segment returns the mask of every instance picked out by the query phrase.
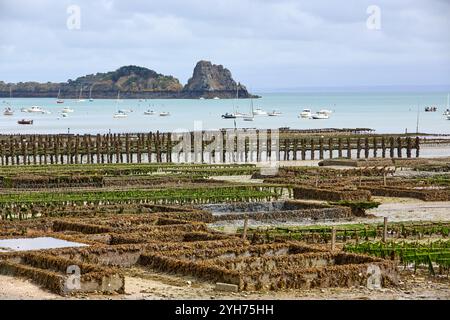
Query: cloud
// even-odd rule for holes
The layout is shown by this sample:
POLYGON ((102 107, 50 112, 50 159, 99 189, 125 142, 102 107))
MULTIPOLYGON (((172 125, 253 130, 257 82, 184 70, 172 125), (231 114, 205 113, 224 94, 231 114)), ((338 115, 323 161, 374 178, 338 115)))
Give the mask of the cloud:
POLYGON ((108 71, 127 64, 143 65, 162 73, 175 75, 184 83, 191 74, 196 60, 207 59, 227 66, 238 80, 252 87, 335 86, 366 84, 370 85, 389 84, 450 84, 450 36, 449 2, 442 0, 378 0, 377 4, 381 10, 381 30, 368 30, 366 26, 367 8, 373 0, 350 0, 343 2, 328 0, 307 1, 293 0, 160 0, 149 1, 89 0, 0 0, 0 28, 7 31, 0 34, 0 80, 11 81, 37 80, 42 81, 61 81, 97 71, 108 71), (67 30, 67 5, 79 5, 81 9, 81 30, 67 30))

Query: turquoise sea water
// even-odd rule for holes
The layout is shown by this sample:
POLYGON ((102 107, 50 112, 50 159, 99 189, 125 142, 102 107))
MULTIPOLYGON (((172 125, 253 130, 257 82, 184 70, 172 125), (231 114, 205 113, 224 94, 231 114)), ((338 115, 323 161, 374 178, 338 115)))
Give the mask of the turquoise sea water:
MULTIPOLYGON (((250 109, 250 99, 231 100, 227 99, 219 100, 170 100, 158 99, 142 101, 136 100, 123 100, 118 103, 114 100, 105 99, 81 102, 74 100, 66 100, 64 104, 56 104, 56 98, 6 98, 0 100, 2 107, 0 117, 0 134, 21 133, 68 133, 106 133, 110 131, 114 133, 182 130, 194 130, 194 122, 198 121, 196 129, 234 128, 234 120, 225 120, 220 117, 226 112, 233 112, 233 108, 237 105, 240 112, 248 113, 250 109), (39 105, 52 114, 39 114, 23 113, 19 109, 39 105), (117 120, 112 116, 119 109, 132 109, 127 118, 117 120), (165 117, 143 115, 148 108, 158 113, 162 111, 170 112, 171 116, 165 117), (7 103, 11 104, 15 112, 13 116, 3 116, 3 110, 7 103), (69 107, 75 110, 66 118, 61 117, 60 113, 63 107, 69 107), (34 125, 17 125, 19 119, 34 119, 34 125)), ((236 118, 236 127, 257 128, 270 128, 289 127, 295 129, 324 128, 373 128, 379 133, 416 132, 417 112, 419 106, 419 131, 429 133, 450 133, 450 122, 442 115, 447 103, 447 92, 439 93, 259 93, 263 98, 253 100, 254 108, 261 108, 269 112, 276 109, 283 113, 280 117, 255 116, 254 122, 247 122, 236 118), (314 112, 324 108, 335 111, 328 120, 301 119, 297 116, 305 108, 310 108, 314 112), (425 106, 435 105, 439 108, 437 112, 424 112, 425 106)))

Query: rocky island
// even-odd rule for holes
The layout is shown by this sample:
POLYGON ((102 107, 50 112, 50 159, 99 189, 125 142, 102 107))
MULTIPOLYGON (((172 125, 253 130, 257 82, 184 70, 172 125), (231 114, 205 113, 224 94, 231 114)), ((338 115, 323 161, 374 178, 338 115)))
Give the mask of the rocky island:
POLYGON ((196 99, 203 98, 208 99, 217 98, 235 98, 237 94, 241 98, 258 97, 249 93, 245 87, 233 79, 230 71, 221 65, 215 65, 208 61, 199 61, 196 65, 192 76, 184 87, 177 78, 169 75, 164 75, 143 67, 135 66, 124 66, 114 71, 87 75, 61 83, 55 83, 49 82, 45 83, 31 82, 7 83, 0 81, 0 97, 57 97, 58 93, 62 99, 75 99, 80 97, 87 98, 91 94, 94 99, 116 98, 119 91, 121 98, 148 99, 164 98, 168 99, 187 98, 196 99))

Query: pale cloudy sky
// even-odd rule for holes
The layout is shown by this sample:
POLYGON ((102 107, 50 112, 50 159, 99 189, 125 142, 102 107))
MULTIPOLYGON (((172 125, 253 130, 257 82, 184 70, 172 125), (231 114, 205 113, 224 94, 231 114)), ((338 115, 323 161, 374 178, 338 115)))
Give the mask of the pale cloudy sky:
POLYGON ((318 0, 312 1, 290 0, 38 0, 0 0, 0 79, 7 82, 28 81, 62 81, 86 74, 114 70, 123 65, 133 64, 147 67, 161 73, 174 75, 184 84, 191 75, 194 65, 201 58, 229 67, 236 79, 251 88, 284 88, 318 86, 424 85, 450 85, 450 0, 318 0), (366 27, 367 7, 376 4, 381 10, 381 30, 371 30, 366 27), (69 30, 66 24, 69 15, 66 8, 71 5, 78 5, 81 10, 81 29, 69 30))

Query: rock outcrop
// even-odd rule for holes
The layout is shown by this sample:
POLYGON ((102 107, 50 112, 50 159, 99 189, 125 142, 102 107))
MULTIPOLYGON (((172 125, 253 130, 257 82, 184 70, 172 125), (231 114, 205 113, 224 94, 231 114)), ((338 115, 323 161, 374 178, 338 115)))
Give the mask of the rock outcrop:
POLYGON ((212 98, 216 97, 223 98, 233 98, 237 95, 241 98, 247 98, 251 97, 246 88, 239 83, 237 83, 233 80, 231 72, 221 65, 215 65, 208 61, 203 60, 198 62, 194 69, 193 75, 183 89, 183 91, 188 97, 197 98, 201 97, 208 98, 212 98))
POLYGON ((111 72, 87 75, 62 83, 43 83, 33 82, 7 83, 0 81, 0 97, 43 97, 56 97, 59 91, 61 99, 74 99, 79 97, 82 90, 82 98, 87 98, 92 90, 92 98, 98 99, 105 98, 115 98, 119 91, 121 98, 202 98, 235 98, 237 90, 241 99, 251 97, 244 86, 236 83, 233 79, 229 70, 220 65, 214 65, 206 61, 199 61, 196 66, 192 77, 184 87, 176 77, 161 74, 146 68, 135 66, 125 66, 111 72))

